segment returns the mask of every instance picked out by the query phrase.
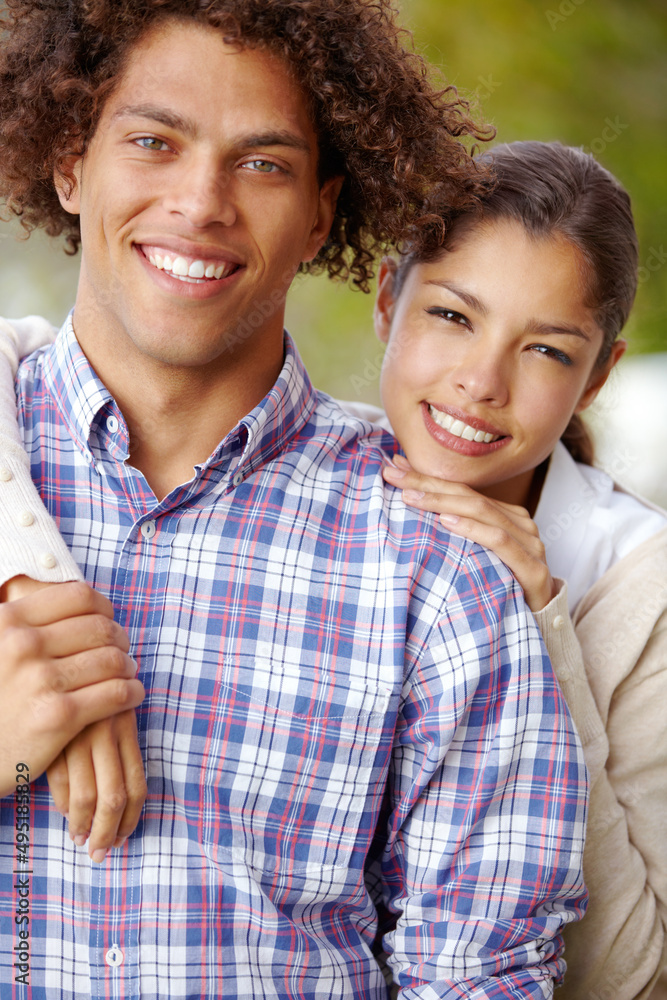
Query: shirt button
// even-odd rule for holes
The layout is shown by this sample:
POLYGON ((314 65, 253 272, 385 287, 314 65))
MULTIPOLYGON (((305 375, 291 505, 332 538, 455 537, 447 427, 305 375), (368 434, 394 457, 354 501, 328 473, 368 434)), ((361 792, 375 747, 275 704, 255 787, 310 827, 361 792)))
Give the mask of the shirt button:
POLYGON ((41 565, 45 568, 49 569, 53 569, 57 564, 55 557, 52 553, 47 552, 42 554, 40 558, 41 565))
POLYGON ((122 952, 118 945, 114 944, 106 953, 105 960, 108 965, 112 967, 119 967, 123 962, 124 957, 122 952))
POLYGON ((234 486, 238 486, 242 483, 244 478, 243 473, 237 472, 234 476, 232 481, 234 486))
POLYGON ((21 513, 18 518, 18 521, 21 526, 29 526, 33 524, 34 520, 33 514, 29 511, 26 510, 21 513))
POLYGON ((106 425, 107 429, 110 433, 114 434, 118 431, 119 427, 119 421, 115 416, 111 415, 106 419, 106 425))
POLYGON ((563 628, 565 621, 564 617, 558 614, 553 620, 552 625, 555 630, 559 630, 563 628))
POLYGON ((11 471, 5 467, 1 467, 0 470, 0 481, 7 482, 11 481, 13 477, 11 471))
POLYGON ((143 537, 147 539, 151 539, 156 533, 156 524, 154 520, 150 520, 142 523, 140 530, 143 537))

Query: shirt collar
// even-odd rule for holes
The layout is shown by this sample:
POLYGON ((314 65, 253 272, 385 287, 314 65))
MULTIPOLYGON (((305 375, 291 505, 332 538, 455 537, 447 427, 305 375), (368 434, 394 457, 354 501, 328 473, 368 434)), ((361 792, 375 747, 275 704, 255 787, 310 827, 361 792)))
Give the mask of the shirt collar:
POLYGON ((576 463, 560 440, 551 456, 534 519, 545 547, 547 560, 552 575, 568 581, 568 597, 572 609, 590 584, 587 576, 580 586, 577 567, 582 560, 590 562, 587 555, 591 547, 589 535, 592 516, 597 506, 606 502, 613 490, 613 481, 601 470, 576 463))
MULTIPOLYGON (((110 460, 124 462, 129 456, 129 438, 125 422, 115 400, 91 367, 76 338, 70 314, 67 318, 52 348, 45 352, 44 373, 64 421, 77 445, 88 461, 97 464, 110 460)), ((308 421, 316 405, 316 395, 295 344, 286 330, 284 336, 285 352, 283 366, 274 385, 260 403, 229 432, 206 461, 196 467, 199 472, 227 463, 241 452, 240 457, 228 471, 243 473, 236 485, 249 474, 284 450, 288 441, 298 434, 308 421)))

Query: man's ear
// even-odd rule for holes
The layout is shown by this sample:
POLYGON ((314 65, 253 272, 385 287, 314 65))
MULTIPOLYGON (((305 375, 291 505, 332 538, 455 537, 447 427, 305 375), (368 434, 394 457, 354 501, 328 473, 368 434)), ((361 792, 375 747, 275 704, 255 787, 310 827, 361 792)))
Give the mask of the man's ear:
POLYGON ((612 370, 626 351, 627 343, 625 340, 618 340, 612 346, 610 357, 604 366, 594 369, 588 384, 577 405, 574 413, 579 413, 591 405, 606 382, 612 370))
POLYGON ((70 155, 59 162, 54 171, 54 183, 60 203, 64 210, 71 214, 76 215, 80 214, 80 198, 83 155, 70 155))
POLYGON ((326 241, 332 226, 335 215, 337 200, 344 181, 344 176, 330 178, 320 188, 317 212, 302 261, 304 263, 315 258, 326 241))
POLYGON ((397 267, 396 261, 390 257, 384 257, 381 263, 378 278, 378 289, 373 314, 376 335, 381 342, 388 344, 395 305, 394 290, 394 284, 397 267))

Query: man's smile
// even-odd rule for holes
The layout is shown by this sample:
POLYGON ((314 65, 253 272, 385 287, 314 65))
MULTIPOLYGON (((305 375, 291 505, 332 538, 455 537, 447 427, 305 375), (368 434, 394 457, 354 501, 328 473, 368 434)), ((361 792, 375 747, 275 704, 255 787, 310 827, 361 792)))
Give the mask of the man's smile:
POLYGON ((158 270, 162 270, 168 273, 173 277, 185 282, 198 283, 207 283, 213 281, 220 281, 235 272, 241 266, 238 260, 214 258, 206 256, 201 257, 176 251, 156 245, 140 245, 139 248, 144 257, 158 270))

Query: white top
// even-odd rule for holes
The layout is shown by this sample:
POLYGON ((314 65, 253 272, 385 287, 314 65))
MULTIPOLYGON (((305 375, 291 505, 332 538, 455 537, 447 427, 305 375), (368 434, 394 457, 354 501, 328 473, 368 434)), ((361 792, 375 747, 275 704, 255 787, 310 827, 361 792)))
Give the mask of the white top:
POLYGON ((643 542, 667 526, 667 517, 659 509, 628 493, 621 491, 609 476, 601 470, 575 462, 563 444, 559 441, 552 455, 534 519, 545 547, 548 565, 553 576, 567 581, 569 610, 573 611, 583 596, 604 573, 643 542))

